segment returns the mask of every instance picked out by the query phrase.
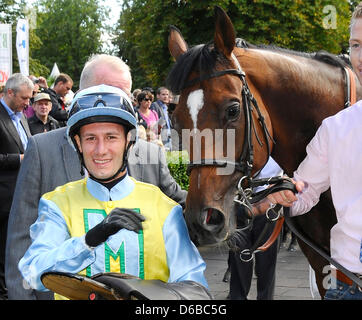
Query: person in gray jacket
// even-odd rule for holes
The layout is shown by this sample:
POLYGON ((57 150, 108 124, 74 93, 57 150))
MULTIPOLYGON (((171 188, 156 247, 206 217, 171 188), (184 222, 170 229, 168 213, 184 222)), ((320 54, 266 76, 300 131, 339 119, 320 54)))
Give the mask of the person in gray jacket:
MULTIPOLYGON (((76 153, 71 147, 66 138, 66 128, 61 128, 50 132, 39 134, 29 139, 27 150, 19 173, 9 218, 5 265, 5 276, 9 299, 35 300, 39 299, 53 299, 53 294, 48 292, 41 292, 28 288, 17 267, 19 261, 31 243, 29 231, 30 226, 36 221, 38 213, 38 201, 42 195, 68 182, 82 179, 80 162, 76 153)), ((163 150, 154 144, 139 139, 131 150, 128 163, 128 170, 130 175, 138 180, 156 185, 168 196, 184 207, 187 192, 180 187, 170 174, 163 150)), ((119 58, 103 54, 92 56, 83 69, 80 81, 80 90, 98 84, 105 84, 117 87, 127 92, 131 91, 132 81, 128 66, 119 58)))

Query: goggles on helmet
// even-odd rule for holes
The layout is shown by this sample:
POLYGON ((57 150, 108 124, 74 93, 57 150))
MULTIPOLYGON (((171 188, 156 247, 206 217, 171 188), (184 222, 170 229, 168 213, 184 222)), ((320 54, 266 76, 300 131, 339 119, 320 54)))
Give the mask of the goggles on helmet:
POLYGON ((135 117, 135 114, 132 105, 123 97, 119 95, 110 93, 100 93, 98 94, 86 95, 77 99, 74 104, 73 104, 69 114, 69 118, 76 113, 82 110, 99 107, 107 107, 118 108, 126 111, 130 113, 135 117))

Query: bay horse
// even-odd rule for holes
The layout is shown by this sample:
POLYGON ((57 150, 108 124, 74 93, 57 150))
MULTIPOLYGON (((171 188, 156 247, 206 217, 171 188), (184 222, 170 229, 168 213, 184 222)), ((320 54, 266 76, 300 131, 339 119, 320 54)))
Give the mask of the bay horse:
MULTIPOLYGON (((288 176, 292 175, 306 155, 306 146, 315 134, 323 119, 337 113, 345 107, 347 77, 344 70, 345 63, 332 54, 304 53, 279 48, 248 46, 238 47, 234 27, 228 15, 221 8, 215 7, 215 29, 213 42, 189 48, 180 31, 171 25, 168 43, 170 53, 176 60, 167 78, 167 85, 172 92, 180 95, 179 102, 172 115, 175 128, 180 134, 186 129, 190 132, 212 131, 215 142, 209 143, 202 139, 197 143, 191 138, 182 141, 188 150, 190 159, 190 182, 185 211, 185 218, 193 241, 198 245, 207 245, 221 243, 232 235, 236 228, 235 219, 237 204, 234 199, 238 184, 249 169, 252 176, 264 166, 270 154, 288 176), (249 116, 245 111, 245 97, 243 89, 246 85, 259 108, 252 107, 249 116), (227 155, 227 130, 234 132, 234 153, 227 155), (218 174, 218 170, 228 164, 235 164, 235 169, 232 174, 218 174), (224 134, 220 141, 224 144, 222 148, 216 148, 216 130, 221 130, 224 134), (253 154, 248 153, 246 146, 253 146, 253 154), (199 152, 197 165, 194 155, 195 150, 199 152), (249 133, 246 127, 248 123, 252 124, 249 133), (245 165, 245 159, 253 162, 245 165), (205 159, 213 160, 207 164, 205 159)), ((336 216, 329 190, 322 194, 318 204, 307 214, 293 218, 301 231, 328 253, 330 245, 330 230, 336 222, 336 216)), ((320 294, 323 298, 326 290, 323 281, 326 274, 323 268, 330 263, 298 239, 299 244, 309 263, 316 273, 316 280, 320 294)), ((362 98, 362 89, 355 77, 357 101, 362 98)))

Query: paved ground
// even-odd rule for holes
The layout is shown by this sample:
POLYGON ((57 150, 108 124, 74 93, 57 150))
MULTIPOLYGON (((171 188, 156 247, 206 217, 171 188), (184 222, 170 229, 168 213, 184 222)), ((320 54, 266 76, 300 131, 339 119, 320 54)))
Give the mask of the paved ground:
MULTIPOLYGON (((285 248, 281 247, 278 256, 277 263, 275 295, 274 300, 313 300, 309 287, 309 264, 299 248, 293 252, 289 251, 285 248)), ((219 300, 225 300, 227 296, 229 288, 229 284, 222 281, 225 272, 227 268, 227 250, 224 248, 210 247, 199 247, 199 251, 207 263, 206 276, 211 291, 215 298, 219 300)), ((252 282, 252 286, 248 298, 252 300, 256 300, 256 279, 254 275, 252 282)), ((316 299, 320 299, 319 295, 316 299)))

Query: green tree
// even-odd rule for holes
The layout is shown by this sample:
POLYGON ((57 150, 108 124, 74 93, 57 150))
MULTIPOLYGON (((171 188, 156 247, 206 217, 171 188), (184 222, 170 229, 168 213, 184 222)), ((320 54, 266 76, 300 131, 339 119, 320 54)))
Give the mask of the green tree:
POLYGON ((168 27, 171 24, 179 28, 189 45, 194 45, 208 42, 213 39, 214 27, 214 6, 219 5, 228 13, 235 27, 237 36, 256 44, 271 44, 296 50, 309 52, 321 50, 326 50, 333 53, 338 53, 346 51, 348 44, 348 28, 351 7, 355 5, 346 0, 317 0, 313 1, 291 0, 211 0, 207 1, 193 0, 125 0, 115 33, 115 39, 114 43, 119 49, 118 54, 131 66, 134 82, 134 87, 141 87, 147 84, 156 87, 162 85, 173 62, 170 56, 167 45, 168 27))
POLYGON ((108 17, 109 12, 105 8, 101 7, 98 0, 39 0, 36 4, 38 9, 37 16, 37 24, 36 35, 41 39, 42 45, 33 50, 33 57, 37 59, 47 67, 51 69, 54 63, 56 62, 61 72, 65 72, 71 76, 74 82, 74 87, 78 88, 80 75, 84 65, 90 55, 101 52, 102 44, 101 36, 103 31, 105 30, 104 23, 108 17))
POLYGON ((189 186, 189 177, 187 173, 187 167, 189 163, 189 159, 188 154, 186 151, 169 151, 164 155, 166 155, 166 159, 170 173, 178 184, 179 184, 182 189, 187 190, 188 190, 189 186))
POLYGON ((0 23, 13 23, 19 15, 21 10, 19 4, 18 6, 18 1, 14 0, 2 0, 0 3, 0 23))

